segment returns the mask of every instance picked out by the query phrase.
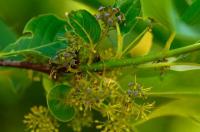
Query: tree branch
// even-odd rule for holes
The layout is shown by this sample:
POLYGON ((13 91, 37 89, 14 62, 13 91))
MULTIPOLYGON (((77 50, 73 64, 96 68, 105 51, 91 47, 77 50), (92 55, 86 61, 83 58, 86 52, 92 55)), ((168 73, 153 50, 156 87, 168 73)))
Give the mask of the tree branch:
POLYGON ((8 60, 0 60, 0 66, 7 67, 12 67, 26 69, 30 69, 32 70, 41 72, 49 74, 50 73, 50 69, 48 65, 36 64, 29 62, 12 61, 8 60))
MULTIPOLYGON (((122 59, 109 60, 104 62, 103 61, 89 65, 84 65, 80 66, 80 70, 83 71, 100 71, 104 69, 110 69, 127 66, 134 65, 144 64, 145 63, 158 60, 161 59, 179 55, 192 52, 199 50, 200 50, 200 43, 197 43, 195 44, 180 48, 171 50, 167 52, 160 52, 156 54, 148 55, 141 57, 130 58, 122 59)), ((50 74, 51 69, 50 68, 48 65, 37 64, 29 62, 10 61, 6 60, 0 60, 0 66, 9 67, 21 68, 25 69, 29 69, 45 73, 50 74)))

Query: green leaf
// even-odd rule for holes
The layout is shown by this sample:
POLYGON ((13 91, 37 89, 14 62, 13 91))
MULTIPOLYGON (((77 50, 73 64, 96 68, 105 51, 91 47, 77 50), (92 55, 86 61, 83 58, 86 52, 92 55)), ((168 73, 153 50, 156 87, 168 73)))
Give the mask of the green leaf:
MULTIPOLYGON (((174 0, 156 0, 152 1, 146 0, 141 0, 141 3, 143 15, 145 17, 150 17, 152 18, 163 25, 167 28, 172 32, 174 31, 176 32, 178 37, 182 37, 182 39, 194 39, 198 40, 199 38, 199 31, 198 31, 192 27, 191 27, 185 22, 181 20, 181 16, 179 16, 178 11, 175 7, 173 1, 174 0)), ((181 8, 183 7, 178 7, 181 8)), ((182 5, 181 3, 180 5, 182 5)))
MULTIPOLYGON (((97 8, 102 4, 100 2, 102 1, 94 0, 76 0, 76 2, 80 2, 79 3, 88 5, 92 7, 97 8)), ((80 9, 80 8, 79 7, 79 9, 80 9)))
POLYGON ((66 104, 66 97, 70 90, 70 87, 67 85, 58 85, 51 89, 49 93, 48 92, 47 101, 48 107, 53 116, 60 121, 65 122, 69 121, 74 117, 75 113, 75 109, 72 107, 66 104))
POLYGON ((199 111, 200 113, 200 107, 199 105, 200 101, 197 99, 192 99, 188 98, 186 99, 182 99, 174 101, 171 102, 158 108, 149 115, 149 118, 154 118, 162 116, 172 116, 172 115, 176 116, 180 116, 192 119, 196 118, 195 119, 200 121, 200 116, 199 111))
POLYGON ((110 6, 114 4, 116 0, 96 0, 99 2, 103 5, 108 6, 110 6))
POLYGON ((9 69, 7 68, 2 68, 1 66, 0 71, 0 75, 6 78, 9 78, 9 84, 10 82, 13 85, 12 90, 12 92, 16 95, 14 96, 21 97, 25 94, 24 93, 28 87, 32 84, 32 81, 30 77, 28 76, 30 76, 27 70, 22 70, 10 68, 9 69))
POLYGON ((200 5, 200 0, 195 1, 188 9, 187 7, 187 9, 181 17, 183 21, 184 21, 190 25, 193 26, 199 30, 200 30, 200 7, 199 9, 200 5))
POLYGON ((132 30, 135 26, 137 22, 137 17, 140 16, 141 12, 141 8, 140 1, 138 0, 118 0, 116 3, 116 7, 118 7, 122 13, 124 13, 126 21, 125 20, 125 24, 121 24, 120 26, 121 30, 121 32, 125 34, 126 33, 127 33, 132 30))
POLYGON ((188 119, 184 118, 176 118, 174 121, 173 119, 172 126, 171 128, 170 126, 171 132, 199 132, 200 128, 200 127, 199 123, 195 123, 188 119))
POLYGON ((73 30, 76 34, 80 36, 82 39, 88 43, 94 44, 98 42, 100 38, 101 34, 101 29, 99 24, 95 17, 91 14, 85 10, 80 10, 76 11, 72 11, 69 15, 68 14, 67 21, 69 25, 67 26, 68 30, 73 30), (70 29, 69 28, 70 26, 70 29))
POLYGON ((43 75, 43 77, 42 81, 43 87, 47 93, 50 91, 55 84, 55 83, 51 78, 50 80, 49 76, 45 75, 43 75))
POLYGON ((195 64, 191 63, 192 64, 188 63, 183 64, 185 63, 181 64, 181 63, 176 65, 170 66, 170 70, 177 71, 183 71, 196 70, 200 70, 200 65, 199 64, 195 64))
POLYGON ((168 71, 162 76, 164 77, 159 76, 159 73, 160 71, 152 73, 155 76, 149 75, 151 76, 146 76, 142 75, 142 72, 139 74, 138 79, 140 82, 146 86, 150 86, 152 87, 151 94, 152 95, 154 96, 169 97, 175 98, 193 96, 200 96, 199 81, 200 74, 200 70, 191 70, 187 71, 178 72, 174 71, 168 71), (157 73, 157 77, 156 75, 157 73))
POLYGON ((3 75, 8 73, 6 73, 0 72, 1 76, 0 77, 0 85, 1 83, 0 90, 0 100, 1 106, 4 105, 9 105, 7 106, 15 104, 18 100, 18 96, 16 94, 14 90, 15 89, 13 83, 8 76, 3 75))
MULTIPOLYGON (((156 132, 199 132, 200 128, 200 125, 197 123, 195 123, 187 118, 174 116, 164 116, 166 117, 157 118, 150 120, 148 120, 144 123, 137 126, 136 125, 136 129, 137 127, 139 132, 154 132, 148 130, 156 130, 156 132)), ((170 111, 172 111, 171 109, 170 111)))
MULTIPOLYGON (((149 114, 148 118, 149 120, 152 119, 165 116, 177 116, 184 117, 196 122, 200 122, 200 108, 199 104, 200 102, 198 98, 188 98, 184 99, 181 99, 173 101, 169 103, 163 105, 157 108, 150 114, 149 114)), ((138 124, 140 124, 146 122, 146 120, 142 120, 137 123, 138 124)))
POLYGON ((63 20, 59 19, 53 15, 44 15, 42 16, 36 17, 30 20, 27 24, 23 32, 25 35, 19 38, 15 43, 11 44, 7 47, 4 49, 4 53, 0 54, 0 57, 5 56, 22 55, 26 57, 30 56, 34 57, 38 56, 38 59, 42 59, 41 57, 47 58, 50 57, 54 56, 58 50, 65 48, 67 46, 65 41, 63 40, 59 40, 57 37, 65 34, 63 32, 65 23, 63 20))
POLYGON ((1 50, 6 47, 9 43, 11 43, 15 42, 16 38, 16 37, 15 33, 10 30, 12 29, 8 29, 10 28, 4 23, 2 23, 4 22, 0 20, 0 50, 1 50))
POLYGON ((166 97, 171 98, 190 97, 199 97, 200 95, 199 82, 200 74, 200 70, 191 70, 179 72, 175 71, 168 71, 170 70, 165 71, 163 75, 162 76, 160 75, 162 71, 160 69, 156 69, 156 71, 154 68, 150 69, 141 69, 136 71, 135 67, 128 67, 124 68, 121 75, 118 80, 120 84, 123 89, 128 89, 128 83, 134 81, 136 74, 136 80, 145 87, 151 87, 150 96, 166 97))

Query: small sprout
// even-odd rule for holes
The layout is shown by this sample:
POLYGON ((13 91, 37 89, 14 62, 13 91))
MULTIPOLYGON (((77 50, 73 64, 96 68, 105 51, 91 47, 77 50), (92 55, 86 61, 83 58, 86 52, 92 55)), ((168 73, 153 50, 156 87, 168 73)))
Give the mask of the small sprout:
POLYGON ((139 108, 139 112, 136 118, 137 120, 140 116, 142 119, 146 119, 149 117, 147 115, 150 113, 153 108, 154 104, 155 105, 154 101, 153 103, 146 103, 140 106, 139 108))
POLYGON ((105 8, 106 7, 100 6, 98 10, 99 11, 103 11, 105 8))
POLYGON ((102 129, 103 127, 103 125, 97 125, 96 128, 98 129, 102 129))
POLYGON ((114 23, 112 19, 110 18, 108 18, 107 23, 109 26, 112 26, 114 23))
POLYGON ((132 95, 132 90, 128 89, 130 90, 127 91, 128 95, 132 95))
POLYGON ((150 88, 145 88, 140 84, 136 82, 129 82, 128 87, 129 85, 129 90, 128 88, 127 93, 130 97, 139 98, 146 98, 146 94, 149 90, 150 92, 150 88))
POLYGON ((129 82, 128 85, 129 87, 134 86, 134 82, 129 82))
POLYGON ((111 14, 106 12, 104 15, 105 18, 109 18, 107 17, 111 16, 111 14))
POLYGON ((120 12, 120 9, 118 8, 112 8, 113 12, 116 14, 120 12))
MULTIPOLYGON (((135 96, 136 98, 139 94, 139 91, 137 90, 133 91, 134 98, 135 96)), ((143 93, 142 92, 142 94, 143 94, 143 93)))
POLYGON ((95 16, 97 20, 102 19, 102 15, 98 14, 96 15, 95 16))

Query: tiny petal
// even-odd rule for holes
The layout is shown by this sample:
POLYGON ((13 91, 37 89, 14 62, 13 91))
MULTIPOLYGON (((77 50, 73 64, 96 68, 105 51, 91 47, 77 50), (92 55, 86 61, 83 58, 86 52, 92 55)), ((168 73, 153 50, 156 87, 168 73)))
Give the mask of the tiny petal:
POLYGON ((106 7, 100 6, 98 10, 99 11, 103 11, 105 8, 106 7))

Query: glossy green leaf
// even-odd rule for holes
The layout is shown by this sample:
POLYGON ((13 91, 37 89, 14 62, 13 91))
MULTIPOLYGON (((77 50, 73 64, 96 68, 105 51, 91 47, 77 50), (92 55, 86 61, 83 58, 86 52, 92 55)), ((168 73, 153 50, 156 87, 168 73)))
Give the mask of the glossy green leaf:
POLYGON ((67 85, 60 85, 56 86, 50 90, 47 97, 47 101, 48 107, 53 116, 60 121, 65 122, 69 121, 74 117, 75 113, 75 109, 72 107, 66 104, 66 97, 68 94, 70 90, 70 87, 67 85))
POLYGON ((125 24, 122 24, 120 25, 122 33, 124 33, 124 34, 129 32, 130 31, 134 28, 136 24, 138 19, 136 18, 140 16, 141 12, 141 8, 140 1, 138 0, 118 0, 116 3, 116 7, 118 7, 122 13, 124 13, 126 21, 125 20, 125 24))
POLYGON ((73 11, 69 14, 68 15, 67 19, 68 25, 68 30, 72 30, 78 35, 85 41, 88 43, 90 43, 94 44, 98 42, 100 38, 101 34, 101 29, 99 24, 95 17, 87 11, 85 10, 79 10, 77 11, 73 11))
MULTIPOLYGON (((171 31, 175 31, 177 34, 177 36, 181 37, 184 39, 188 38, 193 39, 199 39, 199 31, 198 31, 192 27, 191 27, 185 22, 181 20, 181 16, 179 16, 178 12, 174 5, 173 0, 156 0, 152 1, 146 0, 141 0, 141 3, 143 15, 144 17, 148 17, 152 18, 163 25, 171 31)), ((183 7, 178 7, 181 8, 183 7)))
POLYGON ((67 46, 65 41, 61 40, 59 40, 58 36, 61 36, 65 33, 63 32, 65 23, 64 21, 52 15, 45 15, 37 17, 36 17, 29 21, 26 26, 24 30, 24 36, 20 37, 15 43, 9 45, 9 46, 4 49, 4 53, 0 54, 0 57, 18 55, 22 55, 26 57, 30 56, 34 57, 39 56, 38 59, 42 59, 41 56, 46 58, 54 56, 58 50, 65 48, 67 46))

